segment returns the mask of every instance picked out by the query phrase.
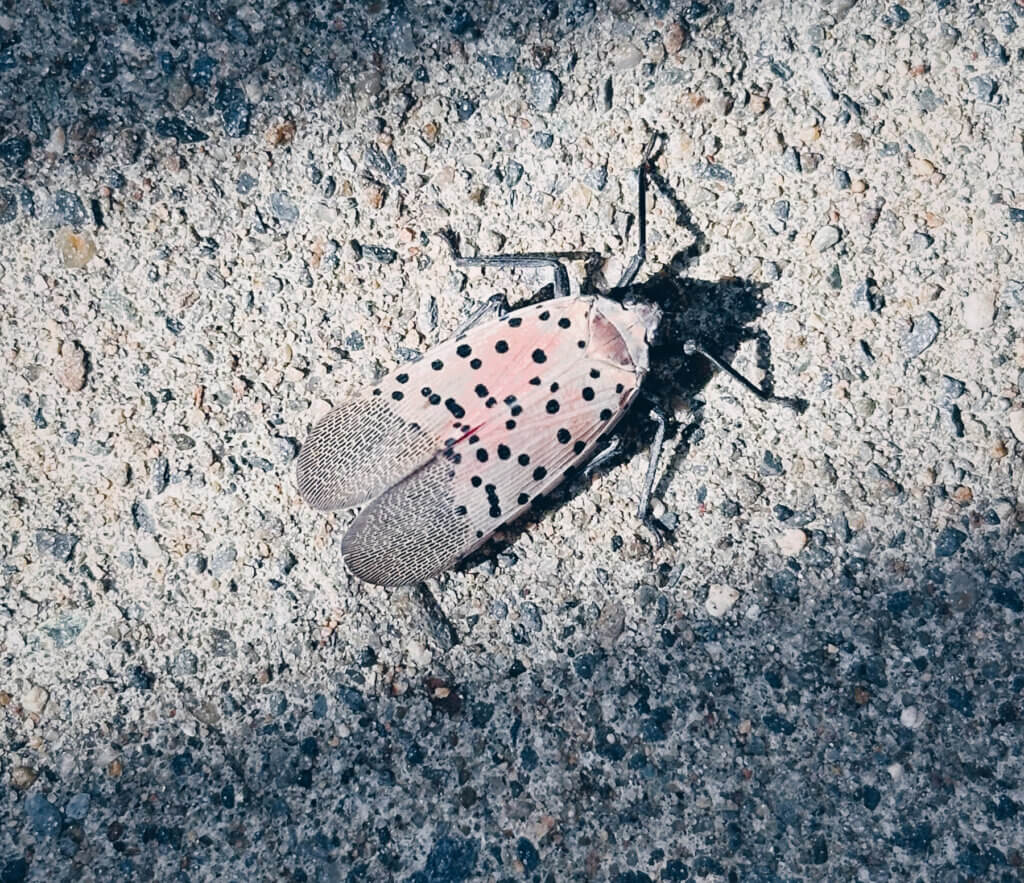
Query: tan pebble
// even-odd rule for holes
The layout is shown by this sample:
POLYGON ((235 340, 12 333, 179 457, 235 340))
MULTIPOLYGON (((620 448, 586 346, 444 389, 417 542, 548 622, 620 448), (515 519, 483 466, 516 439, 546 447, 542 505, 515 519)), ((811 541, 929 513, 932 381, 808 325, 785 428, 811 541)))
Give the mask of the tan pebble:
POLYGON ((805 144, 810 144, 820 139, 821 135, 821 128, 816 124, 812 124, 801 130, 798 137, 805 144))
POLYGON ((794 528, 785 531, 776 539, 780 552, 787 557, 793 557, 797 555, 804 549, 807 544, 808 540, 807 534, 802 529, 794 528))
POLYGON ((752 113, 756 115, 761 115, 768 109, 769 101, 766 96, 755 94, 751 96, 749 103, 749 107, 752 113))
POLYGON ((952 496, 954 501, 961 505, 965 505, 969 503, 973 500, 973 492, 969 487, 961 485, 954 489, 952 496))
POLYGON ((57 378, 63 386, 72 391, 77 392, 85 387, 87 368, 85 350, 76 341, 64 341, 60 348, 60 361, 57 366, 56 372, 57 378))
POLYGON ((383 206, 386 194, 385 189, 380 185, 376 183, 370 183, 362 189, 362 199, 365 205, 373 209, 379 209, 383 206))
POLYGON ((714 583, 709 588, 707 597, 705 601, 705 608, 710 615, 717 618, 725 615, 735 604, 739 598, 739 592, 731 587, 714 583))
POLYGON ((663 37, 664 48, 668 54, 673 55, 679 52, 685 43, 687 36, 687 32, 683 27, 676 23, 671 23, 665 30, 663 37))
POLYGON ((919 177, 928 177, 935 171, 935 167, 933 163, 926 159, 916 157, 911 159, 909 164, 912 174, 919 177))
POLYGON ((997 459, 1001 459, 1007 455, 1008 450, 1004 442, 1000 439, 995 442, 992 446, 991 451, 992 456, 997 459))
POLYGON ((594 627, 598 636, 598 642, 607 650, 616 642, 623 632, 625 624, 625 608, 619 602, 607 602, 600 612, 594 627))
POLYGON ((60 229, 55 236, 55 242, 60 259, 65 267, 73 269, 82 269, 96 254, 96 247, 91 235, 86 232, 78 233, 68 229, 60 229))
POLYGON ((36 780, 38 773, 33 768, 25 766, 17 766, 11 769, 10 778, 10 783, 13 788, 20 790, 24 790, 30 787, 36 780))
POLYGON ((4 691, 0 691, 0 707, 4 707, 8 706, 11 700, 11 695, 4 691))
POLYGON ((47 705, 49 698, 49 692, 41 686, 35 685, 30 688, 22 698, 21 703, 24 710, 29 713, 41 714, 47 705))
POLYGON ((421 138, 430 148, 435 145, 440 128, 438 122, 430 121, 424 125, 421 131, 421 138))
POLYGON ((852 192, 859 194, 864 193, 867 188, 866 182, 862 179, 858 179, 853 181, 850 188, 852 192))
POLYGON ((107 772, 110 777, 115 779, 120 778, 123 772, 123 765, 120 759, 114 759, 107 765, 107 772))
POLYGON ((294 122, 290 121, 286 121, 271 127, 267 132, 265 138, 267 144, 274 147, 287 145, 294 139, 296 132, 296 127, 294 122))

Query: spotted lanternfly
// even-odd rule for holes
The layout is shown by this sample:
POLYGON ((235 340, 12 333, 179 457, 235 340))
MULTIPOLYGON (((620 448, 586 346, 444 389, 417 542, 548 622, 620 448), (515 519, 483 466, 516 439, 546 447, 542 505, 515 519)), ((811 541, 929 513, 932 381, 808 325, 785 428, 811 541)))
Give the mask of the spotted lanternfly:
MULTIPOLYGON (((564 259, 590 257, 589 253, 541 253, 462 258, 451 244, 459 266, 551 267, 554 271, 554 298, 509 312, 503 297, 492 298, 456 335, 329 412, 312 431, 297 460, 297 481, 300 494, 314 509, 326 510, 364 506, 342 540, 342 554, 353 575, 377 585, 403 585, 434 577, 483 544, 500 526, 514 519, 595 454, 597 447, 633 402, 649 369, 648 349, 662 316, 658 306, 623 298, 645 258, 646 175, 658 139, 652 137, 639 170, 638 251, 616 287, 602 295, 570 295, 564 259)), ((640 513, 643 518, 665 427, 661 418, 640 513)), ((700 347, 700 351, 765 399, 770 397, 700 347)))

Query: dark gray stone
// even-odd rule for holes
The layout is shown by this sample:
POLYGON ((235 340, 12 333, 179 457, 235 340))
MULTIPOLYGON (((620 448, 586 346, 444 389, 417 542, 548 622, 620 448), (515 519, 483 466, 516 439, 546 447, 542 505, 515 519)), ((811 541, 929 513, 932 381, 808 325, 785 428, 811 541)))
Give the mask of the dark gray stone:
POLYGON ((286 223, 291 223, 297 220, 299 216, 299 209, 287 192, 278 190, 273 192, 270 196, 270 206, 273 216, 279 220, 286 223))
POLYGON ((36 836, 42 839, 52 839, 60 833, 62 825, 62 817, 60 812, 48 799, 38 792, 33 792, 24 800, 24 812, 36 836))
POLYGON ((77 535, 49 529, 40 529, 35 532, 35 540, 37 551, 47 554, 58 561, 65 562, 69 561, 79 540, 77 535))
POLYGON ((562 94, 563 88, 561 82, 557 76, 549 70, 528 70, 525 74, 528 90, 528 96, 527 100, 530 107, 539 112, 549 113, 554 111, 562 94))
POLYGON ((958 529, 946 526, 939 534, 936 540, 935 547, 935 554, 939 557, 950 557, 956 553, 967 539, 967 535, 958 529))
POLYGON ((936 341, 940 328, 940 324, 937 318, 929 312, 912 320, 912 326, 910 330, 902 339, 902 347, 908 358, 916 358, 924 352, 936 341))

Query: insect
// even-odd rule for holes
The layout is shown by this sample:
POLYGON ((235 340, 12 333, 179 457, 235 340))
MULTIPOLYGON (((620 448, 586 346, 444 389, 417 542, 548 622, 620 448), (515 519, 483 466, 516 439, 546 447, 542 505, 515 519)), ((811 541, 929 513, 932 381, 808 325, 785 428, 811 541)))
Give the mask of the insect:
MULTIPOLYGON (((554 298, 511 311, 502 294, 485 303, 452 337, 330 411, 313 429, 297 460, 297 485, 302 498, 317 510, 364 507, 342 538, 342 553, 349 570, 363 581, 384 586, 405 585, 438 575, 484 543, 502 525, 513 520, 588 461, 593 465, 612 455, 615 443, 601 452, 600 445, 635 400, 650 366, 648 351, 662 315, 657 305, 631 299, 629 289, 646 257, 646 191, 648 171, 658 139, 656 134, 647 145, 638 172, 638 249, 615 287, 602 294, 570 295, 565 259, 593 259, 590 252, 536 253, 462 258, 453 239, 449 240, 456 266, 547 267, 554 271, 554 298)), ((646 509, 665 432, 665 418, 655 409, 651 414, 658 424, 639 515, 654 530, 646 509)), ((777 401, 692 340, 685 352, 700 352, 762 399, 777 401)))

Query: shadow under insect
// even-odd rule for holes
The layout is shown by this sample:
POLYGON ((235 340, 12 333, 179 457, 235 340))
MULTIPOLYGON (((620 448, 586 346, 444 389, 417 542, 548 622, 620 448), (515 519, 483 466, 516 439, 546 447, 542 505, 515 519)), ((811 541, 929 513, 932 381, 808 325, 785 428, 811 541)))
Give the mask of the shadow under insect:
MULTIPOLYGON (((543 519, 547 514, 588 489, 590 474, 605 472, 649 449, 658 427, 651 417, 652 408, 660 409, 665 416, 665 439, 677 441, 673 453, 658 464, 654 494, 661 493, 691 448, 703 440, 704 405, 699 396, 716 371, 698 352, 687 356, 682 345, 695 337, 713 343, 717 356, 730 364, 745 341, 756 340, 758 366, 764 373, 763 390, 772 395, 771 351, 768 335, 749 327, 764 311, 763 284, 736 278, 710 282, 660 274, 649 281, 633 287, 633 296, 657 303, 664 312, 658 341, 650 348, 650 371, 645 379, 638 398, 607 439, 607 444, 615 444, 614 452, 591 469, 587 465, 546 496, 536 498, 530 511, 503 528, 504 538, 490 542, 457 564, 455 571, 469 570, 511 546, 523 531, 543 519), (684 423, 673 418, 670 402, 690 402, 690 417, 684 423)), ((657 528, 661 537, 672 541, 672 523, 659 521, 657 528)), ((550 286, 539 294, 537 300, 550 296, 550 286)), ((678 253, 672 263, 675 268, 684 252, 678 253)), ((643 521, 637 517, 636 527, 641 530, 643 521)), ((602 458, 600 450, 594 460, 602 458)))

